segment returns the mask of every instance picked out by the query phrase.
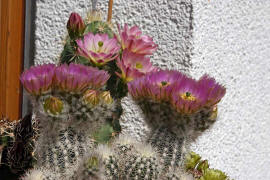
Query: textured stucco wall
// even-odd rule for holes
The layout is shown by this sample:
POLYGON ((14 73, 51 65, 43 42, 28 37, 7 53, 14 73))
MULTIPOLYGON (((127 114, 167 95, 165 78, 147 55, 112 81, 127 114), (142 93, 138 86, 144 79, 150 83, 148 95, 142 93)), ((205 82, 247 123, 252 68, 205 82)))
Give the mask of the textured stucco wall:
POLYGON ((249 180, 261 180, 270 179, 270 111, 270 95, 269 91, 270 85, 270 0, 247 0, 243 1, 227 0, 220 0, 200 1, 198 0, 193 2, 194 12, 194 30, 193 37, 194 49, 192 59, 193 66, 190 71, 193 76, 198 77, 204 73, 208 73, 226 86, 227 92, 219 107, 219 117, 218 121, 211 130, 200 137, 194 148, 198 152, 204 157, 208 158, 213 166, 224 170, 230 174, 234 179, 249 180))
MULTIPOLYGON (((181 70, 192 75, 197 78, 203 74, 208 73, 226 86, 227 93, 219 106, 219 118, 213 127, 202 135, 192 146, 195 151, 200 153, 204 158, 208 158, 212 167, 221 169, 228 173, 232 178, 243 180, 255 179, 260 180, 270 179, 270 115, 269 111, 270 107, 270 28, 270 0, 245 0, 240 1, 232 0, 150 0, 136 0, 132 1, 115 0, 113 15, 115 22, 139 25, 144 32, 152 36, 159 46, 158 52, 152 58, 155 65, 181 70)), ((37 0, 36 37, 35 43, 36 47, 35 64, 51 62, 56 62, 63 47, 63 40, 66 33, 65 24, 71 11, 75 11, 84 14, 91 6, 91 0, 37 0)), ((122 102, 125 110, 122 120, 123 129, 124 133, 130 133, 139 139, 147 132, 140 111, 128 97, 122 102)), ((98 0, 98 8, 107 10, 107 0, 98 0)))

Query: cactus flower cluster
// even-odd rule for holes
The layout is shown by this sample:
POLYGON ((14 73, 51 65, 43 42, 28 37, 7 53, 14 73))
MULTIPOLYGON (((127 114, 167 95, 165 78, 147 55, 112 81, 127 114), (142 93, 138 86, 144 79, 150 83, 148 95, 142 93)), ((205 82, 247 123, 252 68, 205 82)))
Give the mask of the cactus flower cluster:
POLYGON ((190 114, 196 112, 205 107, 210 107, 218 103, 225 94, 226 91, 224 87, 220 85, 212 78, 207 75, 205 75, 197 81, 181 73, 176 71, 165 70, 161 70, 157 72, 150 73, 140 78, 133 81, 128 84, 129 93, 136 99, 151 99, 157 102, 168 102, 179 112, 185 114, 190 114))
POLYGON ((122 56, 117 59, 117 65, 120 69, 122 74, 118 73, 116 74, 126 82, 130 82, 136 79, 145 75, 146 74, 157 70, 158 68, 153 66, 151 62, 149 57, 146 56, 148 55, 152 55, 155 50, 156 50, 157 46, 154 42, 152 38, 146 35, 142 35, 142 33, 138 27, 136 26, 130 27, 129 29, 127 24, 125 24, 123 30, 120 29, 120 25, 118 25, 119 36, 119 40, 123 51, 122 56))
POLYGON ((35 153, 36 163, 33 170, 21 178, 25 180, 40 179, 93 179, 134 180, 138 179, 145 180, 169 180, 173 179, 208 180, 215 179, 224 180, 228 177, 220 171, 209 169, 208 161, 202 161, 198 155, 192 153, 184 163, 184 157, 187 152, 189 139, 194 138, 190 134, 204 131, 214 122, 217 114, 217 103, 225 96, 226 89, 212 78, 204 74, 198 81, 176 70, 163 70, 153 65, 150 59, 157 47, 152 38, 145 34, 136 26, 129 27, 126 23, 122 29, 118 24, 118 33, 114 32, 110 23, 104 22, 100 19, 91 21, 91 17, 85 20, 77 13, 72 13, 67 23, 68 37, 63 51, 60 58, 61 64, 57 65, 51 64, 38 65, 27 70, 21 75, 20 79, 23 86, 30 95, 33 106, 33 111, 36 115, 38 126, 38 136, 35 142, 35 153), (121 105, 121 98, 126 97, 128 92, 141 107, 145 123, 150 128, 147 137, 142 137, 143 142, 139 142, 120 132, 124 129, 119 118, 124 112, 121 105))
POLYGON ((85 66, 78 64, 72 64, 68 65, 64 64, 59 66, 56 66, 52 64, 44 64, 46 65, 41 65, 33 67, 23 73, 20 78, 21 82, 25 88, 30 94, 35 96, 45 94, 50 90, 61 91, 72 93, 76 93, 79 94, 90 88, 98 89, 102 87, 110 77, 106 71, 100 70, 90 67, 85 66))

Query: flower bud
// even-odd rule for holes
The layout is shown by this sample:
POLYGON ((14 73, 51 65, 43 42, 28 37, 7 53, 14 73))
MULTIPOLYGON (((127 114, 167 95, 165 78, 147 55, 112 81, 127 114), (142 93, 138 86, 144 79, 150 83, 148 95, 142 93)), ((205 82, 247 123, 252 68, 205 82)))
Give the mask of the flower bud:
POLYGON ((73 12, 73 14, 72 12, 67 23, 67 27, 69 35, 71 39, 74 39, 80 36, 84 33, 85 27, 85 25, 82 18, 81 17, 78 13, 73 12))
POLYGON ((104 102, 107 104, 112 104, 113 100, 111 96, 109 91, 105 91, 101 93, 100 96, 100 97, 103 101, 104 102))
POLYGON ((49 97, 45 99, 44 104, 43 106, 45 111, 48 113, 50 113, 54 115, 57 115, 61 113, 63 109, 63 100, 62 102, 59 98, 55 97, 49 97))
POLYGON ((210 120, 215 121, 217 117, 218 111, 217 105, 215 105, 212 107, 212 111, 209 113, 211 113, 210 116, 210 120))
POLYGON ((85 104, 94 106, 98 104, 99 102, 98 91, 94 90, 90 90, 90 89, 86 91, 83 96, 83 100, 85 104))

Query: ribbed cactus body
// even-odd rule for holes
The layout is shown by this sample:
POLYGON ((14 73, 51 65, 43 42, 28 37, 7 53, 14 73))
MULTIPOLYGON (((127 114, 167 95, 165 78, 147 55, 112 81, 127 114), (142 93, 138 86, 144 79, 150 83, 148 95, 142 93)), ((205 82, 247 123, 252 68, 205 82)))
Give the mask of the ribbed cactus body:
POLYGON ((211 126, 215 122, 217 110, 216 107, 205 108, 195 113, 191 114, 185 114, 178 112, 174 109, 167 103, 159 103, 148 100, 144 100, 138 102, 145 115, 145 119, 152 129, 155 129, 161 126, 168 128, 168 129, 181 137, 184 133, 186 136, 190 135, 194 135, 194 131, 198 133, 202 132, 211 126))
POLYGON ((108 158, 104 159, 105 171, 105 175, 107 179, 111 180, 115 180, 119 179, 119 163, 117 158, 115 157, 117 156, 109 156, 108 158))
POLYGON ((158 179, 159 168, 158 167, 159 165, 157 160, 156 157, 145 157, 138 155, 134 155, 133 157, 129 157, 129 160, 125 161, 125 166, 123 170, 123 179, 138 180, 153 180, 158 179))
POLYGON ((30 170, 25 174, 25 175, 21 177, 21 180, 52 180, 61 179, 59 175, 54 172, 47 169, 41 168, 35 168, 30 170))
POLYGON ((149 144, 138 142, 135 140, 131 138, 121 135, 113 142, 114 149, 116 153, 119 160, 120 168, 120 175, 121 179, 129 179, 133 180, 138 179, 144 180, 151 179, 158 179, 158 177, 160 170, 160 160, 157 155, 157 154, 152 148, 149 144))
POLYGON ((69 113, 77 119, 81 119, 87 121, 87 123, 91 123, 93 127, 91 128, 96 129, 94 128, 99 127, 107 120, 105 119, 111 118, 114 111, 114 104, 109 104, 101 103, 95 104, 97 105, 90 106, 87 104, 85 104, 81 98, 81 97, 70 95, 72 96, 67 97, 69 103, 72 108, 70 109, 69 113), (97 122, 100 122, 98 125, 97 122))
POLYGON ((72 179, 77 180, 90 180, 88 179, 95 180, 105 180, 105 168, 104 164, 103 159, 100 153, 95 150, 91 150, 89 153, 89 150, 85 156, 84 156, 80 162, 78 167, 72 178, 72 179))
POLYGON ((93 144, 91 140, 83 133, 70 128, 58 131, 58 136, 55 137, 55 139, 51 139, 51 141, 45 141, 42 139, 38 139, 36 149, 37 163, 38 167, 43 167, 58 172, 56 173, 72 175, 72 173, 80 160, 87 151, 93 148, 93 144))
POLYGON ((178 168, 182 165, 183 161, 183 155, 185 147, 184 148, 185 143, 185 139, 184 137, 180 138, 175 133, 171 132, 166 128, 165 127, 161 127, 161 128, 156 129, 151 135, 148 140, 148 141, 158 153, 162 160, 162 162, 164 166, 164 170, 178 168))

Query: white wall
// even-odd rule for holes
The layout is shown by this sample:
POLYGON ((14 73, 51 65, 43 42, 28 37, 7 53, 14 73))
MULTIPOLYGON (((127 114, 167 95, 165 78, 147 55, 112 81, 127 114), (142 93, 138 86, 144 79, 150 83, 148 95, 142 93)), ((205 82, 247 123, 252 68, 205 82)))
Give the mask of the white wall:
MULTIPOLYGON (((270 0, 264 0, 199 0, 120 0, 115 0, 113 15, 115 21, 121 23, 138 24, 144 32, 152 36, 159 46, 158 52, 154 55, 152 60, 155 65, 181 70, 192 75, 197 78, 203 74, 208 73, 226 86, 227 93, 219 105, 219 117, 213 128, 203 134, 191 148, 210 161, 211 167, 218 168, 228 173, 232 178, 242 180, 263 180, 270 179, 270 95, 269 91, 270 85, 270 0)), ((75 11, 84 15, 91 6, 90 0, 37 0, 36 37, 35 43, 36 47, 35 63, 56 62, 63 47, 63 40, 66 33, 65 25, 71 11, 75 11)), ((139 139, 147 132, 138 108, 127 97, 123 104, 125 111, 122 120, 123 129, 124 133, 131 133, 139 139)), ((108 9, 106 0, 98 0, 98 7, 104 10, 108 9)))

